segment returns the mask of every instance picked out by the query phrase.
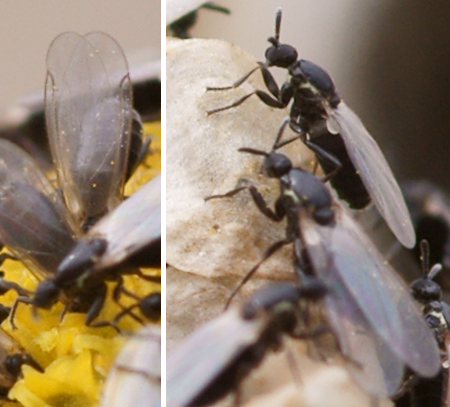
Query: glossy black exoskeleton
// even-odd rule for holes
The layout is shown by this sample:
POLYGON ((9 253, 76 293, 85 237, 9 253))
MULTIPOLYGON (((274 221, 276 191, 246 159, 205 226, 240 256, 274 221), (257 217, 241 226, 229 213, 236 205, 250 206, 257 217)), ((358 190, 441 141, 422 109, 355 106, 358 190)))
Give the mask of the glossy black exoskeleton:
POLYGON ((267 40, 272 44, 266 51, 266 63, 259 62, 258 66, 231 86, 219 88, 215 87, 207 90, 223 90, 235 88, 244 83, 253 72, 260 69, 269 92, 258 90, 246 95, 231 105, 209 111, 209 114, 214 113, 238 106, 255 93, 266 105, 276 108, 286 108, 292 100, 289 117, 281 129, 288 123, 308 147, 314 151, 340 197, 348 202, 351 207, 358 209, 364 208, 369 202, 371 198, 382 216, 398 239, 404 246, 411 248, 415 243, 415 236, 408 211, 400 189, 383 154, 356 114, 347 106, 338 93, 332 80, 327 72, 312 62, 298 58, 297 50, 290 45, 279 43, 281 19, 281 9, 277 9, 275 35, 267 40), (268 68, 273 66, 288 69, 289 78, 280 89, 268 68))
POLYGON ((138 308, 148 321, 157 322, 161 317, 161 293, 153 293, 143 298, 139 298, 135 296, 133 296, 137 301, 137 303, 129 307, 123 311, 123 315, 116 316, 116 320, 121 318, 124 315, 131 312, 133 308, 138 308))
POLYGON ((373 396, 382 397, 395 394, 403 379, 403 372, 405 364, 426 377, 434 376, 439 369, 439 356, 436 344, 405 284, 381 255, 353 218, 334 200, 324 181, 299 168, 294 168, 289 158, 273 151, 269 153, 244 147, 240 151, 264 156, 263 170, 266 175, 278 179, 280 184, 280 194, 275 204, 275 210, 270 209, 261 194, 250 184, 212 198, 229 197, 245 189, 249 190, 256 205, 264 215, 275 221, 287 220, 286 238, 275 243, 266 250, 261 259, 245 276, 232 294, 229 301, 257 270, 262 263, 284 245, 294 242, 295 264, 296 274, 300 283, 309 276, 320 277, 331 290, 324 300, 330 326, 334 332, 343 355, 363 366, 355 369, 355 363, 349 366, 358 383, 373 396))
POLYGON ((161 293, 157 292, 152 293, 143 298, 141 298, 123 288, 120 291, 116 290, 115 294, 117 295, 116 302, 119 303, 119 296, 120 294, 128 296, 136 300, 134 304, 125 308, 119 313, 114 318, 112 321, 100 321, 95 323, 95 327, 107 326, 111 326, 120 332, 120 329, 118 325, 120 320, 124 317, 128 315, 137 321, 144 325, 145 324, 143 320, 132 311, 138 309, 148 322, 158 322, 161 318, 161 293))
POLYGON ((260 364, 269 351, 276 351, 280 349, 284 334, 296 338, 309 338, 324 333, 322 327, 310 328, 305 318, 302 302, 318 302, 327 294, 326 286, 319 281, 311 279, 308 284, 301 287, 290 283, 269 284, 258 291, 241 307, 233 308, 203 326, 186 338, 181 344, 167 359, 167 407, 199 406, 212 403, 221 399, 231 392, 236 390, 243 379, 260 364))
POLYGON ((21 367, 25 364, 32 367, 43 374, 43 369, 30 355, 26 354, 16 341, 15 341, 8 335, 2 331, 0 333, 0 398, 6 398, 10 389, 22 376, 21 367))
POLYGON ((412 407, 439 407, 449 405, 450 400, 449 387, 449 368, 448 364, 449 360, 450 342, 450 307, 446 302, 442 301, 442 291, 440 286, 432 279, 441 271, 442 267, 438 262, 430 270, 430 251, 428 241, 422 240, 420 244, 423 273, 423 277, 414 281, 411 285, 411 291, 414 298, 421 304, 424 317, 429 327, 433 332, 441 352, 441 368, 438 374, 432 378, 422 378, 416 375, 411 375, 404 385, 406 392, 399 400, 396 400, 396 405, 408 405, 412 407))
POLYGON ((50 308, 62 294, 66 301, 68 310, 88 312, 86 323, 90 324, 100 311, 106 294, 105 280, 120 281, 123 273, 140 273, 136 267, 123 266, 134 253, 143 251, 145 247, 151 247, 153 242, 160 246, 160 182, 158 177, 135 195, 128 199, 92 228, 90 234, 86 235, 90 242, 81 241, 81 232, 65 208, 61 198, 30 157, 14 145, 4 140, 0 140, 0 235, 3 242, 42 280, 33 298, 28 298, 29 293, 14 284, 1 280, 1 290, 15 289, 20 295, 11 312, 10 320, 13 324, 14 313, 18 302, 30 303, 39 308, 50 308), (68 271, 61 273, 60 269, 64 259, 73 248, 81 257, 69 262, 68 271))
MULTIPOLYGON (((117 301, 123 291, 121 276, 125 274, 136 274, 147 280, 160 282, 160 277, 145 276, 138 268, 144 266, 135 260, 134 254, 140 254, 146 250, 157 255, 154 263, 160 262, 161 254, 156 251, 153 244, 160 250, 161 230, 161 177, 157 176, 93 226, 83 238, 79 240, 60 262, 53 278, 47 279, 39 285, 33 299, 19 297, 19 301, 32 304, 36 307, 49 309, 53 306, 62 294, 66 297, 72 298, 71 310, 87 312, 86 324, 93 326, 105 326, 104 322, 92 323, 102 308, 107 292, 105 281, 117 281, 114 297, 117 301)), ((150 261, 147 257, 145 265, 150 261)))

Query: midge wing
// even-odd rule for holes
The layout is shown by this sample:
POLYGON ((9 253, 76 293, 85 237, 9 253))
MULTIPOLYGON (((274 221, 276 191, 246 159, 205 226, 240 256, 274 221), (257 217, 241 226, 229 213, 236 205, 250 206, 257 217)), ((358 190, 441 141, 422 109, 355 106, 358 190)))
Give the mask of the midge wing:
MULTIPOLYGON (((342 208, 337 208, 337 222, 333 228, 320 226, 304 215, 301 226, 313 232, 301 233, 315 270, 325 282, 339 278, 342 286, 346 289, 368 324, 379 336, 395 355, 418 374, 425 377, 431 377, 439 371, 439 354, 436 342, 407 286, 384 259, 359 226, 342 208)), ((340 297, 342 301, 346 301, 346 297, 340 297)))
POLYGON ((75 243, 75 233, 71 226, 70 216, 67 212, 59 195, 34 162, 31 157, 14 144, 2 139, 0 143, 0 239, 13 253, 24 261, 30 269, 44 277, 44 273, 54 273, 58 265, 75 243))
POLYGON ((101 406, 106 407, 136 407, 140 406, 155 407, 161 406, 161 332, 159 326, 149 325, 128 339, 127 343, 124 345, 108 375, 105 385, 102 392, 102 399, 101 406))
POLYGON ((358 384, 371 395, 381 399, 395 395, 404 379, 404 362, 397 357, 390 348, 369 324, 352 300, 350 295, 343 287, 336 284, 335 289, 340 295, 347 296, 347 299, 337 298, 332 294, 326 301, 327 311, 332 325, 339 338, 340 345, 343 352, 350 360, 347 367, 358 384))
POLYGON ((123 202, 114 210, 104 217, 96 224, 92 227, 88 233, 87 238, 100 238, 107 240, 107 248, 96 264, 97 269, 102 269, 119 264, 135 253, 144 248, 159 240, 161 236, 161 174, 150 181, 130 197, 123 202))
MULTIPOLYGON (((320 227, 304 213, 300 220, 303 245, 307 246, 307 252, 316 273, 328 286, 329 290, 324 300, 328 319, 341 351, 349 360, 347 367, 357 383, 366 391, 373 396, 381 399, 394 395, 403 380, 404 362, 400 360, 380 337, 377 332, 368 322, 355 299, 352 292, 346 287, 334 262, 334 252, 331 247, 333 227, 320 227)), ((364 278, 363 273, 358 278, 364 278)))
POLYGON ((265 325, 266 318, 257 318, 249 320, 245 320, 240 316, 238 308, 233 308, 204 325, 185 339, 175 351, 168 355, 166 366, 166 375, 167 379, 166 396, 167 407, 179 407, 188 406, 198 396, 249 346, 257 342, 265 325))
POLYGON ((132 92, 127 63, 124 53, 115 40, 102 32, 92 32, 83 37, 75 33, 68 32, 57 36, 50 46, 47 56, 47 76, 45 94, 45 112, 50 144, 59 180, 68 208, 80 224, 84 224, 86 220, 98 217, 111 210, 121 202, 123 186, 128 156, 132 117, 132 92))
MULTIPOLYGON (((324 300, 328 317, 333 331, 338 339, 342 353, 348 357, 350 361, 347 367, 358 384, 371 395, 380 399, 395 395, 404 378, 404 364, 391 350, 369 324, 347 288, 342 282, 339 273, 328 273, 327 282, 331 288, 324 300)), ((332 256, 329 256, 329 267, 332 267, 332 256)), ((312 250, 311 254, 314 258, 317 254, 312 250)))
POLYGON ((368 132, 359 118, 342 100, 337 107, 332 109, 325 103, 326 109, 329 117, 327 124, 329 131, 333 133, 339 132, 345 143, 347 151, 377 208, 398 240, 407 248, 412 248, 415 244, 415 232, 411 220, 410 215, 399 186, 384 156, 377 143, 368 132))

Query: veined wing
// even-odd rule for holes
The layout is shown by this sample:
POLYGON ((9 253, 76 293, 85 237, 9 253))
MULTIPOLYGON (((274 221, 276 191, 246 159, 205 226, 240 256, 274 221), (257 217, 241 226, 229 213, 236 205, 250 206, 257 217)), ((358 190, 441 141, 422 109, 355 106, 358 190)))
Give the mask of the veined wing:
POLYGON ((176 350, 168 356, 166 367, 167 383, 167 407, 182 407, 188 405, 217 378, 224 369, 240 355, 245 348, 253 344, 259 339, 261 332, 265 325, 265 318, 260 318, 245 320, 240 316, 238 308, 233 308, 203 326, 186 338, 176 350))
POLYGON ((327 280, 332 288, 325 298, 326 311, 333 330, 338 339, 341 351, 351 361, 346 365, 355 380, 366 392, 379 399, 384 399, 396 393, 404 378, 404 363, 392 351, 368 323, 346 287, 342 283, 338 273, 329 273, 327 280))
POLYGON ((132 116, 132 92, 127 63, 124 53, 115 40, 102 32, 93 32, 83 36, 70 32, 59 35, 52 43, 47 54, 47 77, 45 93, 45 112, 50 144, 60 183, 68 208, 80 224, 84 224, 88 219, 98 217, 111 210, 121 202, 123 186, 127 163, 132 116))
POLYGON ((43 277, 45 273, 54 273, 58 265, 75 243, 75 229, 59 195, 34 162, 32 158, 15 145, 5 140, 0 140, 0 240, 15 254, 26 263, 29 268, 43 277))
POLYGON ((399 186, 380 148, 364 126, 360 119, 342 100, 334 110, 324 103, 329 117, 327 124, 329 131, 333 133, 340 133, 345 143, 347 151, 377 208, 399 241, 407 248, 412 248, 415 244, 416 239, 409 212, 399 186))
POLYGON ((409 293, 409 289, 380 254, 353 219, 341 208, 337 208, 337 221, 334 227, 319 226, 306 215, 301 218, 302 237, 317 275, 326 282, 338 279, 350 296, 351 300, 339 295, 340 301, 350 301, 357 306, 367 323, 379 336, 394 354, 402 361, 421 376, 430 377, 436 374, 439 368, 439 354, 436 342, 417 305, 409 293))

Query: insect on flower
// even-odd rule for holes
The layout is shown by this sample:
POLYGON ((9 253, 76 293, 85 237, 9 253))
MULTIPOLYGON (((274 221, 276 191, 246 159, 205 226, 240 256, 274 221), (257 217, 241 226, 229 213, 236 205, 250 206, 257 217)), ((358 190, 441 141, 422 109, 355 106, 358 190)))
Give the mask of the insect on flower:
POLYGON ((58 298, 59 293, 67 288, 71 289, 87 287, 97 287, 100 291, 96 292, 97 300, 88 314, 87 319, 88 324, 97 316, 103 303, 106 292, 105 280, 111 280, 118 281, 115 294, 116 300, 123 291, 121 275, 126 274, 136 274, 147 280, 154 281, 160 281, 159 277, 144 276, 137 267, 160 267, 161 260, 161 177, 157 176, 121 204, 114 210, 97 222, 67 255, 58 267, 55 278, 40 285, 35 295, 34 304, 46 308, 54 304, 58 298))
POLYGON ((100 217, 114 208, 122 201, 124 181, 136 164, 136 158, 129 160, 130 142, 133 147, 134 156, 139 156, 140 144, 140 118, 132 109, 132 88, 126 58, 121 48, 114 39, 104 33, 93 32, 83 36, 69 32, 58 35, 51 44, 47 56, 47 77, 45 91, 45 112, 51 150, 59 181, 67 207, 75 218, 85 229, 100 217), (132 120, 136 130, 132 132, 132 120))
MULTIPOLYGON (((86 229, 107 212, 117 207, 123 199, 123 182, 138 160, 130 158, 130 137, 142 137, 139 131, 132 131, 132 121, 140 127, 140 119, 131 106, 131 88, 125 56, 116 41, 104 33, 91 33, 84 37, 74 33, 63 33, 53 41, 47 56, 46 111, 48 129, 59 181, 65 198, 66 210, 58 194, 27 155, 9 144, 4 144, 3 156, 17 160, 16 166, 7 165, 0 169, 4 195, 0 226, 0 236, 4 243, 38 275, 41 282, 33 298, 19 297, 18 302, 30 303, 39 308, 50 308, 62 295, 69 310, 87 312, 86 324, 90 324, 100 311, 106 296, 106 280, 121 280, 119 272, 90 275, 89 268, 81 271, 82 276, 59 272, 60 263, 81 238, 81 228, 86 229), (8 173, 14 168, 13 176, 8 173)), ((112 224, 120 233, 107 242, 104 237, 95 241, 107 253, 103 258, 120 262, 130 253, 141 256, 139 265, 160 265, 160 250, 155 249, 150 256, 122 246, 114 239, 124 238, 123 243, 135 243, 132 237, 126 241, 122 232, 137 224, 128 220, 122 209, 110 217, 111 223, 99 232, 109 238, 108 231, 112 224), (111 253, 111 247, 118 247, 118 251, 111 253), (119 227, 120 220, 127 223, 119 227)), ((125 207, 131 210, 130 214, 141 211, 154 221, 154 211, 160 218, 160 208, 150 200, 160 201, 160 190, 149 199, 136 204, 136 198, 127 201, 125 207)), ((150 235, 140 247, 158 242, 154 229, 148 228, 150 235)), ((13 322, 17 301, 11 312, 10 321, 13 322)), ((156 220, 155 228, 160 230, 160 220, 156 220)), ((121 284, 116 291, 117 300, 121 290, 121 284)), ((136 237, 140 237, 145 233, 136 231, 136 237)), ((160 185, 157 180, 150 185, 160 185)))

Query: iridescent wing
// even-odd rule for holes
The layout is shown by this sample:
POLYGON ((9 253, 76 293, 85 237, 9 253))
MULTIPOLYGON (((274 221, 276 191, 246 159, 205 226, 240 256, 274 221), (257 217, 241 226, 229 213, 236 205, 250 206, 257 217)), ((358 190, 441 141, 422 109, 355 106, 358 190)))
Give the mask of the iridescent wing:
POLYGON ((195 400, 220 374, 223 370, 241 354, 243 350, 257 341, 265 324, 265 318, 258 318, 247 320, 240 317, 238 308, 233 308, 203 326, 186 338, 175 351, 168 355, 166 367, 167 383, 167 407, 180 407, 187 406, 195 400))
MULTIPOLYGON (((326 299, 332 312, 338 315, 339 309, 345 315, 345 310, 349 310, 356 315, 362 315, 357 318, 378 335, 387 350, 420 375, 426 377, 431 377, 436 374, 439 368, 439 353, 435 339, 424 320, 418 307, 412 298, 406 285, 384 259, 357 224, 342 207, 336 207, 337 219, 335 227, 320 226, 305 214, 300 218, 302 239, 317 275, 332 287, 334 282, 338 282, 335 294, 326 299)), ((379 362, 391 363, 390 358, 384 355, 379 362)), ((389 382, 394 383, 402 378, 391 375, 389 382)), ((388 366, 381 366, 384 372, 390 373, 388 366)), ((401 375, 401 370, 398 366, 394 371, 401 375)), ((389 393, 393 385, 387 385, 389 393)))
POLYGON ((58 265, 75 243, 76 233, 70 218, 59 195, 34 162, 32 158, 15 145, 5 140, 0 140, 0 240, 18 257, 23 260, 32 271, 37 273, 43 278, 46 273, 54 273, 58 265))
POLYGON ((80 224, 84 224, 87 220, 96 218, 111 210, 121 202, 123 186, 127 163, 132 117, 132 92, 127 63, 124 53, 115 40, 102 32, 92 32, 84 36, 68 32, 60 35, 52 42, 47 55, 47 77, 45 93, 45 108, 48 133, 54 162, 57 170, 59 183, 63 191, 67 206, 80 224))
POLYGON ((341 352, 349 358, 347 366, 355 381, 366 391, 371 395, 379 399, 384 399, 395 394, 404 379, 404 363, 393 353, 367 321, 353 300, 351 294, 341 281, 338 274, 329 274, 327 281, 332 289, 324 299, 329 321, 334 333, 338 339, 341 352))
POLYGON ((328 116, 327 126, 330 133, 339 133, 343 139, 348 153, 375 205, 399 241, 407 248, 412 248, 415 244, 415 232, 411 220, 410 215, 399 186, 380 148, 364 126, 360 119, 342 100, 336 108, 331 108, 325 103, 328 116))

